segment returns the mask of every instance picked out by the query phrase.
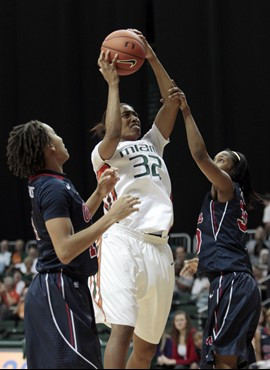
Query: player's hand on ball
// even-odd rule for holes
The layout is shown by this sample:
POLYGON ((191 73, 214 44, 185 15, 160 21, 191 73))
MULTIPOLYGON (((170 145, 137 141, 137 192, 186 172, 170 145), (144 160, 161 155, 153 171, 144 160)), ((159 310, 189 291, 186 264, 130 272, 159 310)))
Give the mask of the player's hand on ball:
POLYGON ((137 34, 143 42, 145 47, 145 57, 146 59, 150 59, 151 57, 155 56, 155 54, 152 48, 148 42, 146 38, 142 33, 142 32, 136 29, 133 29, 129 28, 128 30, 133 32, 137 34))
POLYGON ((117 182, 120 180, 118 172, 117 173, 118 169, 114 168, 109 168, 111 169, 106 169, 102 174, 98 181, 97 190, 98 194, 103 198, 113 191, 114 188, 117 182))
POLYGON ((140 210, 136 206, 140 204, 139 198, 131 196, 132 195, 123 195, 113 204, 109 212, 111 216, 115 218, 115 222, 121 221, 123 219, 127 217, 131 214, 140 210))
POLYGON ((195 258, 190 260, 184 261, 184 266, 180 273, 180 276, 185 277, 190 277, 194 275, 197 272, 199 260, 198 258, 195 258))
POLYGON ((112 61, 110 63, 110 52, 108 49, 105 53, 105 51, 101 51, 98 61, 99 70, 108 84, 119 83, 119 78, 116 67, 116 63, 118 58, 118 54, 115 54, 115 55, 112 61))

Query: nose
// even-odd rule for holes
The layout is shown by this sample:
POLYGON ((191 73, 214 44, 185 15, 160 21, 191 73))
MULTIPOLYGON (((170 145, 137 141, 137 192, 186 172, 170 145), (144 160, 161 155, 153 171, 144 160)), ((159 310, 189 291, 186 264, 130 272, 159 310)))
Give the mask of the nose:
POLYGON ((134 122, 140 122, 139 118, 137 116, 133 115, 131 117, 131 121, 134 122))

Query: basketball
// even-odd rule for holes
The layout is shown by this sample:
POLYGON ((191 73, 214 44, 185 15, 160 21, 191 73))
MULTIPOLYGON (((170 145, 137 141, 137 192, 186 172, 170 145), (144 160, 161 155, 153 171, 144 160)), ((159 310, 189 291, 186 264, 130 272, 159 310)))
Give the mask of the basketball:
POLYGON ((139 70, 143 64, 145 59, 145 47, 143 42, 138 35, 134 32, 127 30, 119 30, 113 32, 106 37, 102 44, 101 50, 105 51, 110 50, 110 60, 113 59, 115 54, 118 54, 118 59, 116 65, 117 71, 120 76, 124 76, 132 74, 139 70))

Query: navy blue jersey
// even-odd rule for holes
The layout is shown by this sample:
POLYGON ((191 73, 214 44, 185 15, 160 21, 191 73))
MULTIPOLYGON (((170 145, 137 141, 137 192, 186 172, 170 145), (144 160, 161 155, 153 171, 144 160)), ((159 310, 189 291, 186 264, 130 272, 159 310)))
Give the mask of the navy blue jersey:
POLYGON ((248 254, 245 247, 246 243, 247 221, 248 215, 246 211, 244 198, 239 184, 234 183, 235 194, 233 199, 225 203, 218 202, 217 200, 213 200, 211 192, 206 195, 198 221, 197 235, 197 251, 199 259, 198 273, 229 272, 247 272, 252 273, 252 269, 248 254))
POLYGON ((90 246, 87 250, 77 257, 67 265, 61 263, 56 254, 45 224, 46 221, 57 218, 70 218, 75 233, 80 231, 91 225, 91 216, 89 210, 72 184, 64 174, 46 170, 29 180, 29 193, 32 204, 32 222, 38 243, 39 253, 39 257, 36 268, 38 272, 58 271, 62 270, 71 276, 84 279, 97 273, 97 266, 96 249, 95 245, 90 246))

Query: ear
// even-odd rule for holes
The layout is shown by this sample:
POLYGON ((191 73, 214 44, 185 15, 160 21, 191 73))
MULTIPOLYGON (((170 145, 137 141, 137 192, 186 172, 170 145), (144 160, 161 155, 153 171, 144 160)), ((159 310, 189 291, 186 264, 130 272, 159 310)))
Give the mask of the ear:
POLYGON ((47 144, 44 151, 45 156, 48 156, 54 152, 55 152, 56 149, 54 145, 50 142, 50 143, 47 144))

